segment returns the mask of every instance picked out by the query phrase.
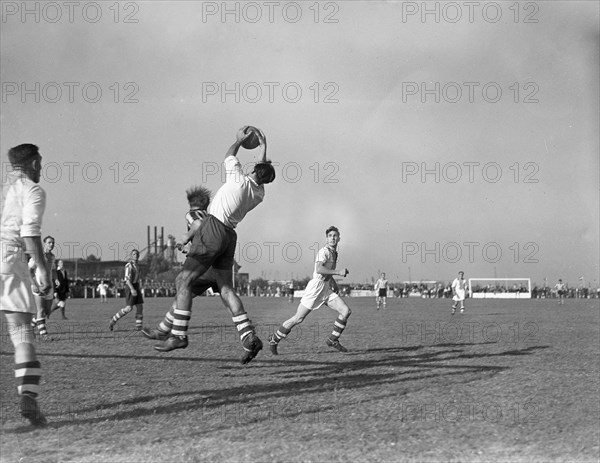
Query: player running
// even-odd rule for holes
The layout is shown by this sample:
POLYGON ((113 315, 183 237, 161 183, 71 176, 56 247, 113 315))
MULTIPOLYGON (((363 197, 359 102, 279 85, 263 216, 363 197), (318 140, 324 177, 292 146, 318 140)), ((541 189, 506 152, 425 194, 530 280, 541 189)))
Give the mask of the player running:
POLYGON ((125 275, 126 307, 123 308, 113 316, 109 324, 110 331, 113 331, 114 327, 118 320, 129 313, 135 305, 136 309, 136 328, 139 332, 143 327, 143 305, 144 301, 140 284, 140 271, 138 266, 139 256, 139 250, 135 249, 131 253, 131 258, 125 267, 125 275))
POLYGON ((332 225, 326 231, 327 245, 320 249, 317 254, 313 277, 308 283, 295 315, 282 323, 276 332, 269 337, 270 349, 273 355, 278 355, 278 343, 288 335, 293 327, 303 322, 306 316, 323 305, 327 305, 339 313, 332 332, 326 341, 327 345, 342 352, 347 352, 346 348, 340 344, 339 338, 346 326, 351 311, 343 299, 338 294, 339 290, 333 275, 345 277, 350 273, 345 267, 342 271, 335 270, 338 256, 337 248, 340 238, 339 230, 332 225))

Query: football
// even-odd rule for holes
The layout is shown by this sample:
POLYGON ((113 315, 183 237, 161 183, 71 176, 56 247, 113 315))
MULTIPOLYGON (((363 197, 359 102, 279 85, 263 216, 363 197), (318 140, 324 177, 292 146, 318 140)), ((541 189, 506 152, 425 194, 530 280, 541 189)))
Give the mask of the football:
POLYGON ((242 144, 242 146, 246 149, 251 150, 256 148, 259 146, 260 142, 257 132, 257 128, 250 126, 248 126, 245 131, 245 133, 251 132, 251 134, 242 144))

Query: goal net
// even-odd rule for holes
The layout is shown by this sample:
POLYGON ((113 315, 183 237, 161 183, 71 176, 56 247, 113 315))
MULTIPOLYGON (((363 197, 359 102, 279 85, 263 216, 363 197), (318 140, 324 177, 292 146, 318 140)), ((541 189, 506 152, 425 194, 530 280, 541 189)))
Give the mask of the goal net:
POLYGON ((531 298, 531 282, 530 278, 469 278, 468 283, 469 296, 472 298, 523 299, 531 298))

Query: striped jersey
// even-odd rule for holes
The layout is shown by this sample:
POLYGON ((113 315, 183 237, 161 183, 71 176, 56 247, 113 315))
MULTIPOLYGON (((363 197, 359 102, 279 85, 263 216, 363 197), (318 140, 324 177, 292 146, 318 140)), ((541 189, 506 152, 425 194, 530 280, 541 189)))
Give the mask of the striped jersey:
POLYGON ((129 281, 133 284, 139 283, 139 269, 137 265, 137 264, 132 261, 131 261, 126 264, 125 269, 125 281, 129 281))
POLYGON ((205 210, 196 209, 192 209, 185 215, 188 231, 191 227, 192 223, 196 220, 201 220, 205 219, 208 215, 208 212, 205 210))
POLYGON ((375 285, 375 290, 383 289, 387 289, 388 284, 388 280, 383 278, 379 278, 381 279, 378 279, 375 285))
POLYGON ((315 262, 315 269, 313 275, 313 279, 326 280, 332 279, 332 275, 324 275, 317 273, 317 267, 318 263, 322 263, 325 268, 329 270, 335 270, 337 262, 338 254, 336 250, 329 247, 325 246, 318 251, 317 256, 315 262))

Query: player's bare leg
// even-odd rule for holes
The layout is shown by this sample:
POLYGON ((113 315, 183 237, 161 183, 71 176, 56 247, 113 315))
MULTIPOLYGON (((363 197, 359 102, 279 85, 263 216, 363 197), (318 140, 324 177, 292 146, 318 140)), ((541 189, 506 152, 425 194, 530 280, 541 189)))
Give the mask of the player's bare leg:
POLYGON ((236 326, 244 352, 240 363, 245 364, 254 359, 263 346, 263 344, 256 334, 255 329, 244 308, 241 300, 235 292, 231 284, 232 278, 232 273, 231 269, 214 269, 218 287, 221 298, 224 304, 229 310, 232 316, 232 320, 236 326))
POLYGON ((269 342, 271 353, 274 355, 278 355, 278 343, 283 339, 285 339, 293 327, 303 322, 306 316, 312 311, 300 303, 295 314, 290 318, 283 322, 282 324, 274 334, 269 337, 269 342))
POLYGON ((326 340, 326 344, 330 347, 334 348, 341 352, 347 352, 347 349, 339 343, 339 338, 346 327, 348 318, 351 314, 351 310, 340 296, 328 302, 329 307, 330 307, 338 312, 338 317, 334 323, 333 331, 326 340))
POLYGON ((33 329, 31 325, 32 317, 31 313, 11 312, 5 312, 10 337, 14 347, 15 353, 15 375, 17 382, 17 392, 20 397, 21 415, 25 418, 29 420, 32 425, 37 426, 45 426, 47 422, 45 417, 41 412, 36 399, 39 393, 39 384, 41 376, 41 367, 40 363, 37 359, 36 353, 33 343, 34 336, 33 329))
POLYGON ((196 259, 188 257, 185 261, 183 269, 178 275, 176 279, 177 292, 176 301, 176 306, 173 311, 173 323, 170 336, 163 345, 155 346, 155 349, 161 352, 167 352, 175 349, 184 348, 188 346, 187 330, 191 316, 191 309, 193 296, 192 287, 193 281, 206 272, 208 268, 196 259))

